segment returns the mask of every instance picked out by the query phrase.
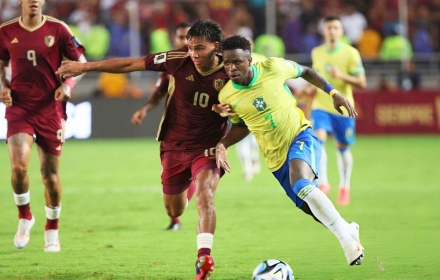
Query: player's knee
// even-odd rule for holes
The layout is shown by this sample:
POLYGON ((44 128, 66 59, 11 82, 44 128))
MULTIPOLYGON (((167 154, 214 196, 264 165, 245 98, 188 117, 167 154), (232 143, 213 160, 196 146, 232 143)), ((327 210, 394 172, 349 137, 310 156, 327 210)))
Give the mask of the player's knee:
POLYGON ((12 173, 13 177, 17 180, 22 180, 26 177, 27 173, 27 167, 25 165, 19 164, 17 164, 12 166, 12 173))
POLYGON ((42 174, 42 181, 44 185, 45 185, 49 192, 50 191, 55 190, 59 182, 59 178, 58 178, 57 174, 42 174))
POLYGON ((167 215, 172 218, 176 218, 181 216, 183 214, 184 210, 184 208, 178 208, 166 207, 167 215))
POLYGON ((306 179, 303 178, 298 180, 292 185, 292 189, 295 194, 301 199, 304 200, 305 197, 316 187, 310 180, 306 179))

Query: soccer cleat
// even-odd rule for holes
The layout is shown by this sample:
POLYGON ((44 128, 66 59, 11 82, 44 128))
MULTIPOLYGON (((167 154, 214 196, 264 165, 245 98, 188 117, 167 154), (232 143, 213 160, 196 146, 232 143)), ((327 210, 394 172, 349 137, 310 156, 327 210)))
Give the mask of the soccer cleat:
POLYGON ((353 240, 344 247, 344 250, 347 261, 350 266, 357 265, 361 265, 362 262, 364 257, 364 249, 360 243, 353 239, 353 240))
POLYGON ((176 231, 181 229, 181 224, 177 222, 171 222, 169 226, 165 229, 167 230, 171 230, 176 231))
POLYGON ((211 274, 214 269, 214 261, 212 257, 208 255, 204 255, 204 256, 199 257, 196 263, 196 276, 195 280, 209 280, 209 278, 211 274))
POLYGON ((58 230, 46 230, 44 234, 45 239, 44 252, 58 252, 60 251, 60 247, 58 235, 58 230))
POLYGON ((33 215, 31 220, 23 219, 19 219, 18 228, 18 229, 14 238, 14 244, 16 248, 21 249, 25 248, 29 242, 30 238, 30 231, 35 223, 35 219, 33 215))
POLYGON ((360 227, 357 223, 353 222, 351 222, 350 221, 349 226, 352 227, 355 231, 354 235, 351 235, 354 240, 359 243, 360 243, 360 227))
POLYGON ((329 183, 323 183, 325 184, 321 184, 320 183, 319 188, 324 194, 327 194, 331 189, 331 187, 329 183))
POLYGON ((340 188, 339 191, 337 202, 338 204, 342 206, 346 206, 349 205, 350 201, 350 188, 340 188))

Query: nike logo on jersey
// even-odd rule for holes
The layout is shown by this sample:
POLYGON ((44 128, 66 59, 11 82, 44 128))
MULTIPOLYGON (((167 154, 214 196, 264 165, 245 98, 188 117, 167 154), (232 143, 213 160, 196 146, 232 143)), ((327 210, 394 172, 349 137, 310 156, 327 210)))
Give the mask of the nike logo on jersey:
POLYGON ((236 102, 236 103, 231 106, 235 109, 242 100, 241 98, 240 100, 236 102))
POLYGON ((14 38, 11 42, 11 44, 14 44, 19 42, 17 38, 14 38))
POLYGON ((194 79, 193 75, 189 75, 191 76, 186 77, 186 80, 193 81, 194 81, 194 79))

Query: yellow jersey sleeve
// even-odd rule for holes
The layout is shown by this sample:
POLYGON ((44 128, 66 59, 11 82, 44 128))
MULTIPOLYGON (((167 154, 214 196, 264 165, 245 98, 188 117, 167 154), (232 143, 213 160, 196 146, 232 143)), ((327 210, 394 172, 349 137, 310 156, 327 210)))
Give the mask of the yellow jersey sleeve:
POLYGON ((353 76, 360 74, 365 72, 362 62, 360 54, 356 49, 352 49, 351 52, 348 68, 349 74, 353 76))

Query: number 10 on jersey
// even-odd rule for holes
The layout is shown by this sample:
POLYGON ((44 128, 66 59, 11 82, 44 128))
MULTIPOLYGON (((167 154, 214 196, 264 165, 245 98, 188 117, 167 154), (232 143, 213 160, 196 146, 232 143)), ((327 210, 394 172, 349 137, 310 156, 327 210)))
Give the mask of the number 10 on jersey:
POLYGON ((196 92, 194 96, 193 105, 197 106, 198 105, 202 107, 207 107, 208 105, 209 99, 209 95, 205 93, 202 93, 196 92))

